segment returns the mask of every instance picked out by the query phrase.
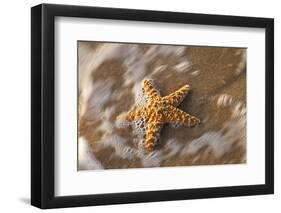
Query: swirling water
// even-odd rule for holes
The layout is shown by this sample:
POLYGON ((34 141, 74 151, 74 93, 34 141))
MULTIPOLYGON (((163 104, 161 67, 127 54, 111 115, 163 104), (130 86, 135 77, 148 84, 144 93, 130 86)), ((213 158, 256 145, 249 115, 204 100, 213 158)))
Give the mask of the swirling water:
POLYGON ((79 124, 78 157, 80 170, 156 167, 246 163, 246 48, 226 48, 164 45, 106 43, 92 42, 79 42, 78 48, 79 96, 79 124), (157 146, 152 153, 146 153, 143 147, 143 140, 144 130, 140 127, 146 124, 134 123, 130 124, 121 121, 117 118, 135 106, 145 104, 146 99, 141 86, 142 79, 152 79, 162 95, 167 95, 185 84, 191 85, 192 91, 184 100, 179 108, 201 119, 202 124, 193 128, 177 127, 167 124, 162 129, 157 146))

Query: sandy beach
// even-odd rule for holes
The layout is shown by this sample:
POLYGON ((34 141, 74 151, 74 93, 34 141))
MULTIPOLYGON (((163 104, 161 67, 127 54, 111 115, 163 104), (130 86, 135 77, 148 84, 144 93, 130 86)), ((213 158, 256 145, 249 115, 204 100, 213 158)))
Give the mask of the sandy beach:
POLYGON ((235 164, 246 163, 246 49, 240 48, 206 47, 136 44, 103 43, 97 42, 82 42, 78 44, 79 104, 79 138, 78 142, 79 154, 79 170, 157 167, 226 164, 235 164), (154 151, 147 154, 143 148, 142 136, 133 124, 129 124, 118 120, 119 116, 129 111, 135 106, 145 104, 141 83, 143 79, 151 79, 154 83, 162 96, 168 95, 185 84, 191 85, 192 90, 179 106, 180 109, 201 119, 201 124, 192 128, 184 127, 176 127, 165 123, 154 151))

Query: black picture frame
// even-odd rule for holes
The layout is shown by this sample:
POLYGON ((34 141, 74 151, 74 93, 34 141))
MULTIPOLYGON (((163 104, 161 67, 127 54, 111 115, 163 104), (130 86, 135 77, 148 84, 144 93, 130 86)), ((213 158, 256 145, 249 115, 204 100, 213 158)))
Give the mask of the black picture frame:
POLYGON ((42 4, 31 8, 31 204, 43 209, 50 208, 70 207, 111 204, 131 203, 161 201, 206 198, 268 194, 274 193, 274 19, 264 18, 202 14, 172 12, 108 8, 96 7, 74 6, 46 4, 42 4), (100 194, 64 196, 56 197, 54 194, 55 184, 54 180, 55 176, 54 166, 55 134, 55 75, 54 62, 55 56, 54 52, 55 48, 54 39, 54 21, 57 16, 70 17, 91 18, 153 22, 191 24, 244 27, 257 28, 264 28, 266 33, 265 63, 266 107, 265 164, 265 184, 257 185, 231 186, 207 188, 136 192, 124 193, 100 194))

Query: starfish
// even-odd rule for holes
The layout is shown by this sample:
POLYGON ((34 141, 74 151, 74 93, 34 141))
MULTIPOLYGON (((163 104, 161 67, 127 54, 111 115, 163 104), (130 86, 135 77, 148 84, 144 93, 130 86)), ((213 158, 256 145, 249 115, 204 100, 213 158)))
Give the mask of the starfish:
POLYGON ((162 128, 165 123, 172 123, 185 125, 191 127, 196 125, 200 123, 199 119, 181 110, 177 107, 183 100, 191 89, 189 85, 184 85, 179 89, 172 93, 166 96, 161 97, 159 91, 154 88, 150 80, 143 80, 143 87, 145 94, 148 99, 146 105, 134 109, 126 114, 125 119, 130 122, 141 120, 144 120, 146 125, 145 142, 145 149, 149 152, 153 151, 155 145, 158 137, 162 128))

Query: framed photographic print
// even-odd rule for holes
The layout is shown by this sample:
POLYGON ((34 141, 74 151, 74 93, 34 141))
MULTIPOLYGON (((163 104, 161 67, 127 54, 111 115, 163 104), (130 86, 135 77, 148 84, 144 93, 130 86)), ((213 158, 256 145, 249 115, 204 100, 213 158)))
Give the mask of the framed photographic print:
POLYGON ((31 83, 32 106, 31 175, 31 204, 41 208, 51 208, 189 199, 268 194, 272 194, 274 190, 274 157, 273 153, 274 123, 274 20, 269 18, 244 17, 157 11, 137 10, 43 4, 31 8, 31 83))

